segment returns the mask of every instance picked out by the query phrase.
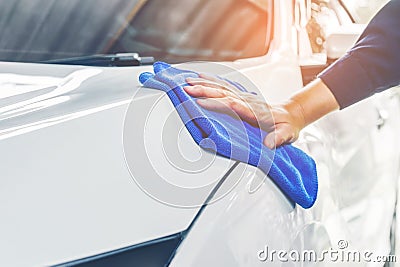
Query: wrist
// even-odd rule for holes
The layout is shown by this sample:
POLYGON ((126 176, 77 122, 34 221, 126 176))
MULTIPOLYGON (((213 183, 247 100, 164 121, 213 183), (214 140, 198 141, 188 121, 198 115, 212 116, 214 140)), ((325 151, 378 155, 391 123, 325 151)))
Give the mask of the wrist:
POLYGON ((314 122, 324 116, 334 111, 339 109, 339 105, 336 100, 334 96, 328 87, 324 84, 322 80, 317 79, 308 85, 301 91, 297 93, 291 97, 289 102, 297 103, 298 106, 298 110, 301 110, 303 117, 304 127, 314 122))
POLYGON ((295 99, 289 99, 289 101, 288 101, 283 105, 285 110, 290 114, 292 122, 297 129, 300 130, 307 126, 304 109, 301 103, 295 99))

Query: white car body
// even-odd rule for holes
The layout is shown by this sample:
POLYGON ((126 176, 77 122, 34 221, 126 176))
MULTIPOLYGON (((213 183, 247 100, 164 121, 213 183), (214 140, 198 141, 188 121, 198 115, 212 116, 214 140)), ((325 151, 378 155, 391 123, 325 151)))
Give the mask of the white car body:
MULTIPOLYGON (((270 179, 254 190, 254 183, 263 179, 263 173, 256 168, 218 156, 205 174, 212 182, 209 188, 196 198, 205 201, 215 186, 230 167, 234 166, 222 186, 242 177, 239 183, 222 199, 204 207, 181 208, 163 204, 148 196, 135 182, 124 158, 124 139, 128 139, 124 123, 129 107, 138 106, 144 113, 130 114, 139 132, 132 130, 132 144, 140 137, 158 141, 164 116, 161 112, 148 121, 154 131, 139 131, 146 127, 141 117, 164 93, 154 90, 141 88, 137 78, 140 73, 151 70, 150 66, 118 68, 74 66, 1 62, 0 67, 0 161, 1 168, 0 191, 0 266, 45 266, 77 261, 189 230, 172 259, 169 266, 285 266, 290 263, 260 261, 257 254, 267 246, 275 250, 323 250, 336 247, 340 239, 348 242, 350 250, 370 251, 377 255, 388 255, 392 252, 391 238, 397 191, 399 152, 399 116, 399 99, 390 92, 375 97, 330 116, 307 128, 296 145, 308 152, 316 161, 319 175, 319 190, 317 202, 313 208, 306 210, 291 204, 270 179), (140 97, 132 99, 140 89, 140 97)), ((267 100, 274 102, 286 99, 289 95, 302 87, 302 78, 298 55, 294 51, 303 29, 296 31, 293 25, 291 1, 275 1, 275 38, 269 53, 265 56, 223 63, 237 69, 261 89, 267 100)), ((182 134, 187 155, 196 157, 200 150, 185 129, 182 134)), ((167 159, 157 151, 158 146, 151 146, 149 152, 160 165, 168 165, 167 159)), ((166 114, 175 111, 172 105, 165 96, 156 106, 166 114)), ((313 59, 312 53, 302 45, 302 60, 313 59)), ((178 115, 174 112, 173 119, 179 129, 183 125, 178 115)), ((138 150, 136 156, 137 162, 142 162, 145 151, 138 150)), ((383 266, 382 262, 363 263, 364 266, 383 266)), ((306 266, 299 261, 289 266, 306 266)), ((332 263, 326 262, 317 266, 327 266, 332 263)), ((137 172, 146 174, 146 169, 137 172)), ((345 262, 343 266, 354 264, 345 262)))

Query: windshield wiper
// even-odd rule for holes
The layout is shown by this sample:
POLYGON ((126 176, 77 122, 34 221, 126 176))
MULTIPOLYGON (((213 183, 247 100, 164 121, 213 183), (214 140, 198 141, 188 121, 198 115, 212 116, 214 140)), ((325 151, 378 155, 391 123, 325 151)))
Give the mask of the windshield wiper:
POLYGON ((87 56, 58 59, 45 61, 41 61, 38 63, 54 64, 77 65, 99 66, 122 67, 127 66, 131 66, 150 65, 154 63, 154 57, 140 57, 138 53, 118 53, 116 54, 99 54, 87 56))

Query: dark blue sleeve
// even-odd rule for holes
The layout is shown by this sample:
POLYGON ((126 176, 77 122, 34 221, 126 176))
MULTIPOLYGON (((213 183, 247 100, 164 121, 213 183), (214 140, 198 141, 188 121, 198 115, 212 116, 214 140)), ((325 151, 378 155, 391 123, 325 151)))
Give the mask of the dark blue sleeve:
POLYGON ((367 27, 353 48, 342 57, 323 72, 319 76, 330 89, 334 95, 339 104, 341 109, 351 105, 372 95, 400 84, 400 0, 392 0, 380 10, 367 27))

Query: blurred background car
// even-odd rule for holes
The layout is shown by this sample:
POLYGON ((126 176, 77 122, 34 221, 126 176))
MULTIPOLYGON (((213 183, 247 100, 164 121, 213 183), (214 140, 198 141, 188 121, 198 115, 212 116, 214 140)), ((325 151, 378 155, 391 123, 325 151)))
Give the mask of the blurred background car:
POLYGON ((359 1, 351 0, 342 0, 342 2, 344 6, 348 11, 350 15, 351 15, 355 22, 360 23, 368 23, 373 17, 385 4, 389 2, 389 0, 363 0, 359 1))
MULTIPOLYGON (((259 260, 258 252, 266 247, 276 250, 313 250, 317 252, 337 247, 338 242, 345 240, 352 250, 373 252, 374 256, 386 256, 396 252, 396 205, 399 171, 399 97, 394 91, 381 94, 328 117, 305 129, 296 145, 312 155, 318 164, 319 182, 319 197, 313 209, 305 210, 290 202, 280 190, 256 168, 201 151, 191 138, 168 99, 161 92, 140 86, 137 78, 140 73, 151 70, 151 63, 156 60, 184 64, 180 67, 196 69, 200 65, 192 61, 205 61, 214 66, 236 71, 229 78, 258 88, 269 102, 281 101, 310 81, 349 48, 361 32, 362 25, 380 5, 357 1, 321 0, 280 1, 276 0, 112 0, 59 1, 37 0, 0 0, 0 157, 1 167, 0 190, 0 266, 262 266, 267 263, 259 260), (143 189, 139 181, 153 181, 158 174, 148 160, 157 164, 165 174, 172 173, 177 180, 196 183, 206 179, 204 189, 191 195, 191 206, 169 205, 143 189), (182 157, 171 162, 161 150, 167 143, 178 143, 182 157), (184 165, 190 159, 207 168, 193 172, 176 172, 176 166, 184 165)), ((284 263, 275 260, 270 266, 308 266, 316 263, 284 263)), ((383 266, 384 262, 372 261, 367 266, 383 266)), ((319 262, 317 266, 329 266, 330 262, 319 262)), ((344 266, 360 265, 354 262, 345 262, 344 266)))

